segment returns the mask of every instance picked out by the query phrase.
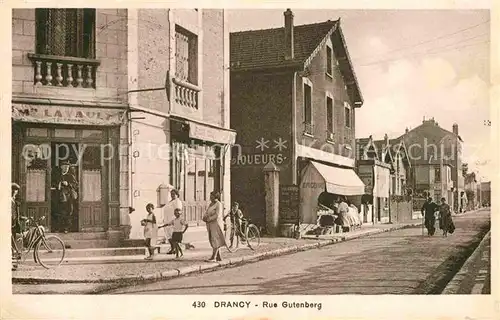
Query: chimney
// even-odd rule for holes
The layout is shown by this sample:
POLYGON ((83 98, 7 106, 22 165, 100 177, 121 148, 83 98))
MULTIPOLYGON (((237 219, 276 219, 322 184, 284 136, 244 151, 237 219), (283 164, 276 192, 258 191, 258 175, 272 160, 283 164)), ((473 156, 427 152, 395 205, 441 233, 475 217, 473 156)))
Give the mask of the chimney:
POLYGON ((285 56, 285 60, 290 60, 294 59, 294 28, 293 19, 294 15, 290 9, 287 9, 284 13, 285 31, 284 52, 285 56))
POLYGON ((456 123, 454 123, 452 128, 454 129, 452 130, 455 135, 458 135, 458 124, 456 123))
POLYGON ((409 131, 408 127, 406 127, 405 132, 406 135, 409 131))
POLYGON ((388 144, 388 140, 389 141, 387 133, 384 135, 384 137, 385 143, 388 144))

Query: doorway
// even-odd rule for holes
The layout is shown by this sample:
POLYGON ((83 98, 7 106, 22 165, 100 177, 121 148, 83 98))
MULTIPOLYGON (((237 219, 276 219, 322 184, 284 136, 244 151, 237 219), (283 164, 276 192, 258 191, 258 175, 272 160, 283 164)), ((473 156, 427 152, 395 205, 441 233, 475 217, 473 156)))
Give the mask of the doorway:
POLYGON ((79 213, 79 163, 78 159, 79 151, 79 144, 73 143, 51 142, 51 210, 52 232, 79 232, 79 223, 78 219, 79 213))

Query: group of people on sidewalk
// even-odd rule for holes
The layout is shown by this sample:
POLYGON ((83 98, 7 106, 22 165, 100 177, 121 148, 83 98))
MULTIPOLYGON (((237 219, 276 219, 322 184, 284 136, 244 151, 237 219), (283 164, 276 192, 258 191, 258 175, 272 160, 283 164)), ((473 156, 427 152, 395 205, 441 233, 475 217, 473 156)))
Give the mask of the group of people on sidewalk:
MULTIPOLYGON (((184 234, 188 228, 188 223, 182 218, 183 206, 182 202, 179 198, 179 193, 174 188, 171 192, 171 200, 164 210, 163 222, 160 226, 154 212, 155 207, 152 203, 146 204, 147 217, 140 221, 144 229, 145 244, 148 250, 149 255, 144 259, 152 260, 155 254, 157 239, 157 233, 158 229, 164 229, 166 239, 170 244, 171 250, 166 254, 175 254, 177 259, 181 258, 183 254, 180 244, 182 243, 184 234), (171 212, 173 212, 173 219, 171 212)), ((210 193, 210 203, 202 219, 206 224, 209 242, 212 248, 212 255, 207 261, 213 262, 222 260, 221 252, 221 248, 226 246, 226 239, 223 230, 224 226, 223 222, 229 215, 231 222, 231 227, 235 228, 235 232, 231 232, 231 247, 233 244, 234 236, 238 237, 244 242, 244 238, 241 235, 241 221, 244 217, 238 207, 238 203, 233 203, 231 210, 227 216, 223 217, 223 206, 220 201, 221 197, 219 192, 214 191, 210 193)), ((186 242, 186 247, 192 246, 186 242)))
POLYGON ((446 199, 441 197, 441 204, 437 205, 430 196, 426 201, 422 207, 421 211, 424 218, 424 225, 427 230, 428 236, 433 236, 436 230, 435 226, 436 218, 436 212, 440 213, 439 214, 439 227, 442 231, 444 237, 454 232, 455 228, 452 218, 451 209, 450 205, 446 203, 446 199))

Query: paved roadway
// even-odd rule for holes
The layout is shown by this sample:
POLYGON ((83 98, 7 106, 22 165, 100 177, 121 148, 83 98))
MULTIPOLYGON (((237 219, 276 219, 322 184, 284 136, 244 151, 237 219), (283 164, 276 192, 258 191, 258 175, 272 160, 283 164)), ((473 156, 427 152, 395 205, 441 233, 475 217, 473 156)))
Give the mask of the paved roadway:
MULTIPOLYGON (((421 228, 410 228, 349 241, 317 249, 306 251, 227 269, 152 283, 116 289, 102 293, 115 294, 287 294, 439 294, 470 255, 489 228, 490 222, 490 210, 484 210, 454 218, 456 229, 455 233, 445 238, 438 232, 433 237, 423 236, 421 228)), ((483 262, 489 271, 489 255, 483 262)), ((487 292, 489 286, 485 285, 481 292, 487 292)), ((484 277, 480 277, 481 281, 487 282, 484 277)))

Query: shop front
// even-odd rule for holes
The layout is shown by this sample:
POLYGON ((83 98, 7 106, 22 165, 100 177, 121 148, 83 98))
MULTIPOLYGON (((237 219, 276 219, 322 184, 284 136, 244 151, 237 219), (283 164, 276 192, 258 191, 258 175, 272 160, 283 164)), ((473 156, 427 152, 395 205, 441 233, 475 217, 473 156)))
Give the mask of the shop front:
POLYGON ((101 108, 47 105, 14 104, 12 110, 12 180, 21 185, 21 211, 23 215, 36 218, 46 217, 44 223, 50 232, 99 232, 109 230, 120 226, 119 171, 119 153, 120 131, 124 110, 119 108, 101 108))
POLYGON ((389 205, 390 183, 390 165, 376 160, 359 160, 357 164, 357 171, 359 176, 365 185, 365 192, 361 199, 361 211, 363 212, 364 222, 374 223, 385 222, 389 221, 389 205))
MULTIPOLYGON (((226 183, 224 177, 230 174, 227 170, 230 164, 229 159, 230 146, 235 144, 236 133, 232 130, 195 122, 181 118, 171 117, 170 122, 170 128, 172 151, 172 160, 170 166, 170 184, 179 190, 180 196, 184 203, 185 208, 184 212, 185 218, 190 224, 203 224, 202 217, 206 210, 210 201, 210 192, 215 191, 220 192, 222 202, 228 201, 230 185, 226 183)), ((230 204, 225 204, 227 210, 230 204)))
POLYGON ((324 164, 310 160, 302 172, 299 194, 300 194, 300 214, 302 218, 302 223, 309 224, 315 224, 317 219, 317 211, 320 198, 329 198, 332 205, 336 196, 345 196, 350 198, 359 197, 365 193, 365 186, 353 169, 334 166, 324 164), (325 193, 330 196, 326 197, 325 193))

